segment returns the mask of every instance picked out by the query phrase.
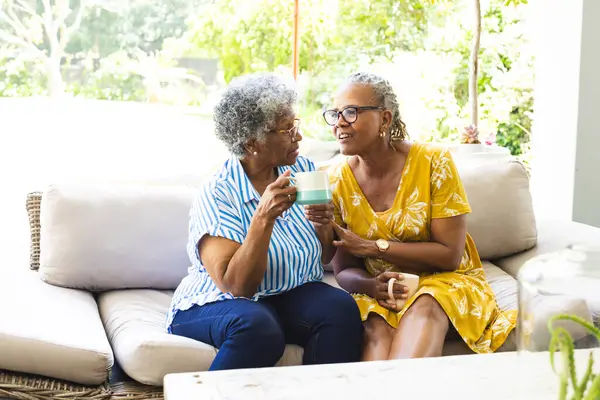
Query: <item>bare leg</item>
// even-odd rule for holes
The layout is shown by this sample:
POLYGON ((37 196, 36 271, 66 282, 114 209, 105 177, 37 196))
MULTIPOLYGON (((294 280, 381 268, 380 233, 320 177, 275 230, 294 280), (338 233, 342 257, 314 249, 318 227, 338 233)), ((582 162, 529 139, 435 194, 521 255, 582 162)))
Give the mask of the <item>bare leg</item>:
POLYGON ((431 295, 421 295, 410 307, 402 317, 393 341, 389 357, 389 359, 409 358, 432 357, 441 356, 444 342, 449 329, 450 322, 444 311, 437 301, 431 295))
POLYGON ((379 315, 371 313, 364 323, 365 331, 362 361, 368 361, 387 360, 389 355, 396 329, 392 327, 379 315))

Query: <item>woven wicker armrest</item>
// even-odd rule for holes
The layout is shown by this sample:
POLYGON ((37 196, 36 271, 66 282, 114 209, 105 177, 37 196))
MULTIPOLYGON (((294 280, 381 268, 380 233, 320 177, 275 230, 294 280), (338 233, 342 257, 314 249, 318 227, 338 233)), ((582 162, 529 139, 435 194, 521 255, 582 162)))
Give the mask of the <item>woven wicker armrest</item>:
POLYGON ((32 192, 27 195, 26 204, 26 209, 29 217, 30 235, 30 269, 35 270, 39 269, 40 247, 40 232, 41 228, 40 219, 40 208, 42 197, 42 192, 32 192))
POLYGON ((93 400, 142 400, 149 399, 164 400, 163 387, 150 386, 131 381, 100 385, 91 387, 45 377, 0 370, 0 398, 24 400, 59 400, 70 399, 93 400))
POLYGON ((0 398, 16 399, 39 400, 75 399, 98 400, 110 400, 113 392, 105 385, 90 387, 44 377, 24 374, 0 370, 0 398))

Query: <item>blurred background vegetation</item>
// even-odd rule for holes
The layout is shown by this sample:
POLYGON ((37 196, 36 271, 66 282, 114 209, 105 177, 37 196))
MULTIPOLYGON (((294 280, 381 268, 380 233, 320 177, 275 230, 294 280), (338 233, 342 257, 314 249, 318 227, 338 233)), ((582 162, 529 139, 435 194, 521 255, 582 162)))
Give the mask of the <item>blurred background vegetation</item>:
MULTIPOLYGON (((291 76, 293 17, 293 0, 0 0, 0 97, 57 96, 69 95, 92 99, 157 103, 188 107, 194 113, 210 116, 215 99, 232 78, 249 72, 272 71, 291 76)), ((471 0, 436 2, 428 0, 300 0, 300 73, 297 86, 301 96, 300 109, 305 135, 330 140, 329 128, 322 122, 321 112, 329 105, 336 88, 348 74, 357 70, 367 70, 383 74, 392 82, 401 101, 401 110, 411 137, 418 140, 456 142, 468 120, 468 64, 473 24, 471 0)), ((483 19, 478 83, 481 137, 495 136, 497 144, 509 148, 514 155, 525 155, 529 144, 533 107, 533 58, 527 31, 528 4, 506 4, 506 0, 481 0, 483 19)))

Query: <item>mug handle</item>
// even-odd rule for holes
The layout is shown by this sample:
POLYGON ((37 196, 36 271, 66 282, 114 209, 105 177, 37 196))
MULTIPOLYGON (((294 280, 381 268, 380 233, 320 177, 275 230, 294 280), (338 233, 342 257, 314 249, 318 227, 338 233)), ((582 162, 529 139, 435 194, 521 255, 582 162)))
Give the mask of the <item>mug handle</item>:
POLYGON ((391 302, 395 302, 396 300, 394 296, 393 291, 394 283, 396 282, 396 278, 393 278, 392 276, 388 282, 388 291, 389 301, 391 302))

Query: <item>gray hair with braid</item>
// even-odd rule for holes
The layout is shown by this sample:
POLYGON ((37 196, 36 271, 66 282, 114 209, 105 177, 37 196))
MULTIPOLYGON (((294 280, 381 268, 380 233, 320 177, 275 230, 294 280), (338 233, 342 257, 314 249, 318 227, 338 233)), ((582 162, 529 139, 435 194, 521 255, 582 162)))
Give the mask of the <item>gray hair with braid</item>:
POLYGON ((405 123, 401 119, 397 97, 392 86, 388 80, 376 74, 365 72, 356 72, 349 76, 346 82, 349 84, 359 84, 368 86, 372 88, 374 95, 374 100, 379 105, 392 112, 392 122, 389 131, 390 141, 405 140, 408 136, 405 123))

